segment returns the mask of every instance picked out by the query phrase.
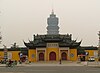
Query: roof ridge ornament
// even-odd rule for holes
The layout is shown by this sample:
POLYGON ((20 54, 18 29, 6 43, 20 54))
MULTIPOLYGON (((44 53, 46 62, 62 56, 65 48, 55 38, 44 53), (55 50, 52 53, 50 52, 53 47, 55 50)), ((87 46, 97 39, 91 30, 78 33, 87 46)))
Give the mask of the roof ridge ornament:
POLYGON ((52 9, 52 14, 54 14, 54 9, 52 9))

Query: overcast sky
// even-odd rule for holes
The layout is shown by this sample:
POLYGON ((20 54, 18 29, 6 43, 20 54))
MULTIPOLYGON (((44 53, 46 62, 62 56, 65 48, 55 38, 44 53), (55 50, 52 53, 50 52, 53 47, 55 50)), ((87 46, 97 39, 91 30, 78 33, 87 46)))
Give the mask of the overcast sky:
POLYGON ((10 46, 15 42, 20 46, 24 46, 23 41, 24 39, 27 43, 28 41, 28 39, 33 40, 33 34, 46 34, 47 32, 46 28, 47 26, 47 16, 48 18, 51 12, 53 7, 55 13, 59 19, 60 34, 68 34, 66 33, 72 34, 72 36, 73 40, 77 39, 77 41, 83 40, 81 45, 88 46, 97 46, 98 44, 98 36, 97 34, 100 29, 100 0, 0 0, 0 25, 1 29, 0 30, 2 34, 3 39, 2 40, 2 44, 0 44, 1 48, 3 44, 10 46))

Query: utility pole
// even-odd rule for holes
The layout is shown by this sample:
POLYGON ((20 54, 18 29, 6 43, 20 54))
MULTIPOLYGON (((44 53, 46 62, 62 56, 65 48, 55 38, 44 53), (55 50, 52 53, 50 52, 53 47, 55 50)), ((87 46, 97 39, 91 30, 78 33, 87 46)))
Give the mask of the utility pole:
POLYGON ((4 58, 5 64, 8 58, 8 51, 6 46, 4 45, 3 44, 4 48, 4 58))
MULTIPOLYGON (((5 64, 8 58, 8 52, 7 54, 8 51, 6 45, 2 45, 4 46, 4 58, 5 64)), ((0 28, 0 45, 2 41, 1 29, 1 26, 0 28)))
MULTIPOLYGON (((2 39, 1 30, 0 31, 0 45, 2 41, 2 39)), ((0 28, 1 29, 1 27, 0 28)))
POLYGON ((100 30, 98 34, 99 38, 98 47, 98 60, 100 60, 100 30))

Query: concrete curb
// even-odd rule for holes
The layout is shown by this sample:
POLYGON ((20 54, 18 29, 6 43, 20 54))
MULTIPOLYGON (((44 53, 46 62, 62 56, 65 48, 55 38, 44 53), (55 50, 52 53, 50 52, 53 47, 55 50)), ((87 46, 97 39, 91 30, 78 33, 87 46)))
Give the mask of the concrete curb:
MULTIPOLYGON (((73 64, 75 65, 71 64, 19 64, 21 65, 16 65, 16 67, 24 67, 27 66, 25 67, 37 66, 82 66, 84 65, 73 64)), ((0 65, 0 67, 6 67, 6 65, 0 65)))

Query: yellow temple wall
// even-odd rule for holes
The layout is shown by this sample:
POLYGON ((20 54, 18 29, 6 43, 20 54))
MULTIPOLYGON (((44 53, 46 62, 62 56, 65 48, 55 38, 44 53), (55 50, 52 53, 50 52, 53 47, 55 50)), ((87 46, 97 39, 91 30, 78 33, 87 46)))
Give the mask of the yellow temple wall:
POLYGON ((77 61, 77 49, 70 49, 70 61, 77 61))
POLYGON ((32 62, 36 62, 36 50, 33 49, 29 49, 28 51, 29 57, 28 55, 28 60, 32 62))
POLYGON ((89 56, 94 56, 94 52, 98 52, 98 50, 86 50, 84 51, 89 53, 88 57, 89 56))
POLYGON ((3 60, 4 54, 4 52, 2 51, 0 51, 0 60, 3 60))
POLYGON ((12 56, 11 60, 15 60, 19 61, 20 60, 19 53, 21 51, 9 51, 7 52, 12 54, 12 56))
MULTIPOLYGON (((19 52, 21 51, 7 51, 7 53, 11 53, 11 60, 15 60, 19 61, 20 60, 19 56, 19 52)), ((0 60, 3 60, 4 56, 4 51, 0 51, 0 58, 1 56, 0 60)), ((9 55, 8 54, 8 56, 9 56, 9 55)))
POLYGON ((85 60, 88 60, 90 58, 88 57, 94 56, 95 58, 94 52, 97 53, 98 53, 98 50, 86 50, 84 51, 89 53, 88 56, 85 57, 85 60))

